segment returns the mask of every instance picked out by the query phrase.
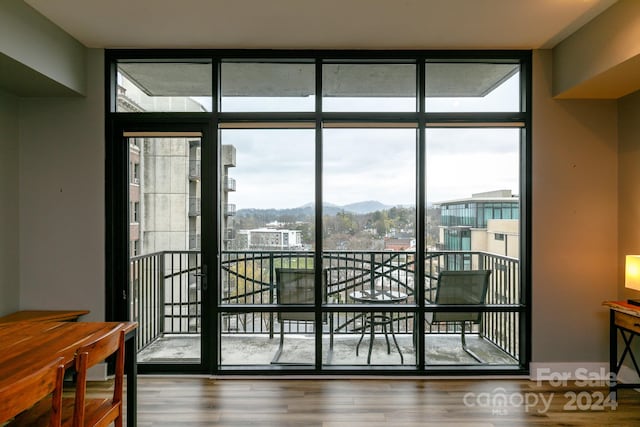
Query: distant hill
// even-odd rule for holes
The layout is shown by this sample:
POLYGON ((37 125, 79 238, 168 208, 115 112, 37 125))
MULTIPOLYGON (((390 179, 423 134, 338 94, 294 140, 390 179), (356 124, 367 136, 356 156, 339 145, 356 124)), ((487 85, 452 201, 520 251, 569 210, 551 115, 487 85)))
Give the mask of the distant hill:
MULTIPOLYGON (((314 214, 314 203, 309 203, 296 208, 276 209, 257 209, 251 208, 238 210, 236 215, 241 216, 257 216, 262 218, 274 220, 280 217, 286 216, 300 218, 300 220, 307 217, 312 217, 314 214)), ((386 205, 377 201, 363 201, 341 206, 330 203, 324 203, 323 212, 328 215, 335 215, 340 212, 348 212, 356 214, 364 214, 389 209, 393 206, 386 205)))
POLYGON ((342 206, 342 209, 346 211, 361 214, 369 213, 384 210, 389 209, 393 206, 386 205, 380 202, 376 201, 362 201, 342 206))

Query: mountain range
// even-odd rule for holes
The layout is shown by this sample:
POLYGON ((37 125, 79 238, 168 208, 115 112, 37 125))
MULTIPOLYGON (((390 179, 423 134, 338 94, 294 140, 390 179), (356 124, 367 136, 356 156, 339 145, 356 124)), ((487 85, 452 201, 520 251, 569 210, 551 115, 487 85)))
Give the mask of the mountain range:
MULTIPOLYGON (((328 203, 323 203, 323 213, 330 215, 335 215, 340 212, 347 212, 357 214, 364 214, 389 209, 394 206, 386 205, 377 201, 362 201, 345 205, 339 205, 328 203)), ((236 214, 240 216, 256 214, 256 213, 267 214, 292 215, 298 217, 309 216, 314 214, 314 203, 309 203, 296 208, 274 209, 259 209, 251 208, 238 210, 236 214)))

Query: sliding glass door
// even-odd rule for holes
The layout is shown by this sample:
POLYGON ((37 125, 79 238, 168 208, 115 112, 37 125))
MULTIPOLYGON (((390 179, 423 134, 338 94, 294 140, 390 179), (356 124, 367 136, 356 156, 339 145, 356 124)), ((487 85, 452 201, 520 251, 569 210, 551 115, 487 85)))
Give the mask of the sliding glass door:
POLYGON ((141 372, 154 371, 205 372, 208 368, 209 351, 202 336, 207 333, 210 315, 203 307, 208 299, 207 259, 215 259, 210 252, 214 247, 203 245, 206 235, 215 232, 213 204, 203 200, 207 194, 213 194, 211 175, 203 170, 203 155, 209 146, 208 129, 201 124, 139 123, 125 119, 116 123, 115 131, 121 137, 113 139, 118 151, 126 162, 126 168, 122 169, 121 188, 126 189, 126 213, 125 238, 121 243, 127 247, 126 285, 119 290, 127 302, 127 318, 138 322, 137 341, 137 361, 141 372))

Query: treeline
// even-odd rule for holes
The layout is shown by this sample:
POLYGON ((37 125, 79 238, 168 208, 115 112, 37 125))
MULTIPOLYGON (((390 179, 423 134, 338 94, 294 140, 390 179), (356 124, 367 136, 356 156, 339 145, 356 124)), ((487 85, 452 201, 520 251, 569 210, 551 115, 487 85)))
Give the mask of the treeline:
MULTIPOLYGON (((323 224, 324 248, 345 250, 354 249, 361 249, 380 250, 384 248, 384 237, 403 238, 415 238, 415 227, 416 209, 412 207, 397 207, 360 214, 342 210, 323 216, 323 224)), ((306 245, 314 246, 315 236, 315 223, 312 209, 279 210, 275 209, 263 210, 243 210, 235 219, 235 230, 262 228, 277 221, 279 228, 298 230, 302 231, 303 241, 306 245)), ((439 211, 428 209, 428 223, 439 222, 439 211)), ((437 239, 437 228, 427 227, 434 236, 428 236, 428 240, 437 239)))

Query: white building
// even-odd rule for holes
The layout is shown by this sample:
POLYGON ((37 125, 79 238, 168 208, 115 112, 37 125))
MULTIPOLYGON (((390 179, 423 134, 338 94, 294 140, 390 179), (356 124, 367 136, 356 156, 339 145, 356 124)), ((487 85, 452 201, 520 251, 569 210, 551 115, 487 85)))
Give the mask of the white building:
POLYGON ((239 230, 235 240, 239 249, 281 250, 298 250, 303 249, 302 236, 302 232, 298 230, 279 229, 269 228, 260 228, 248 230, 239 230))

